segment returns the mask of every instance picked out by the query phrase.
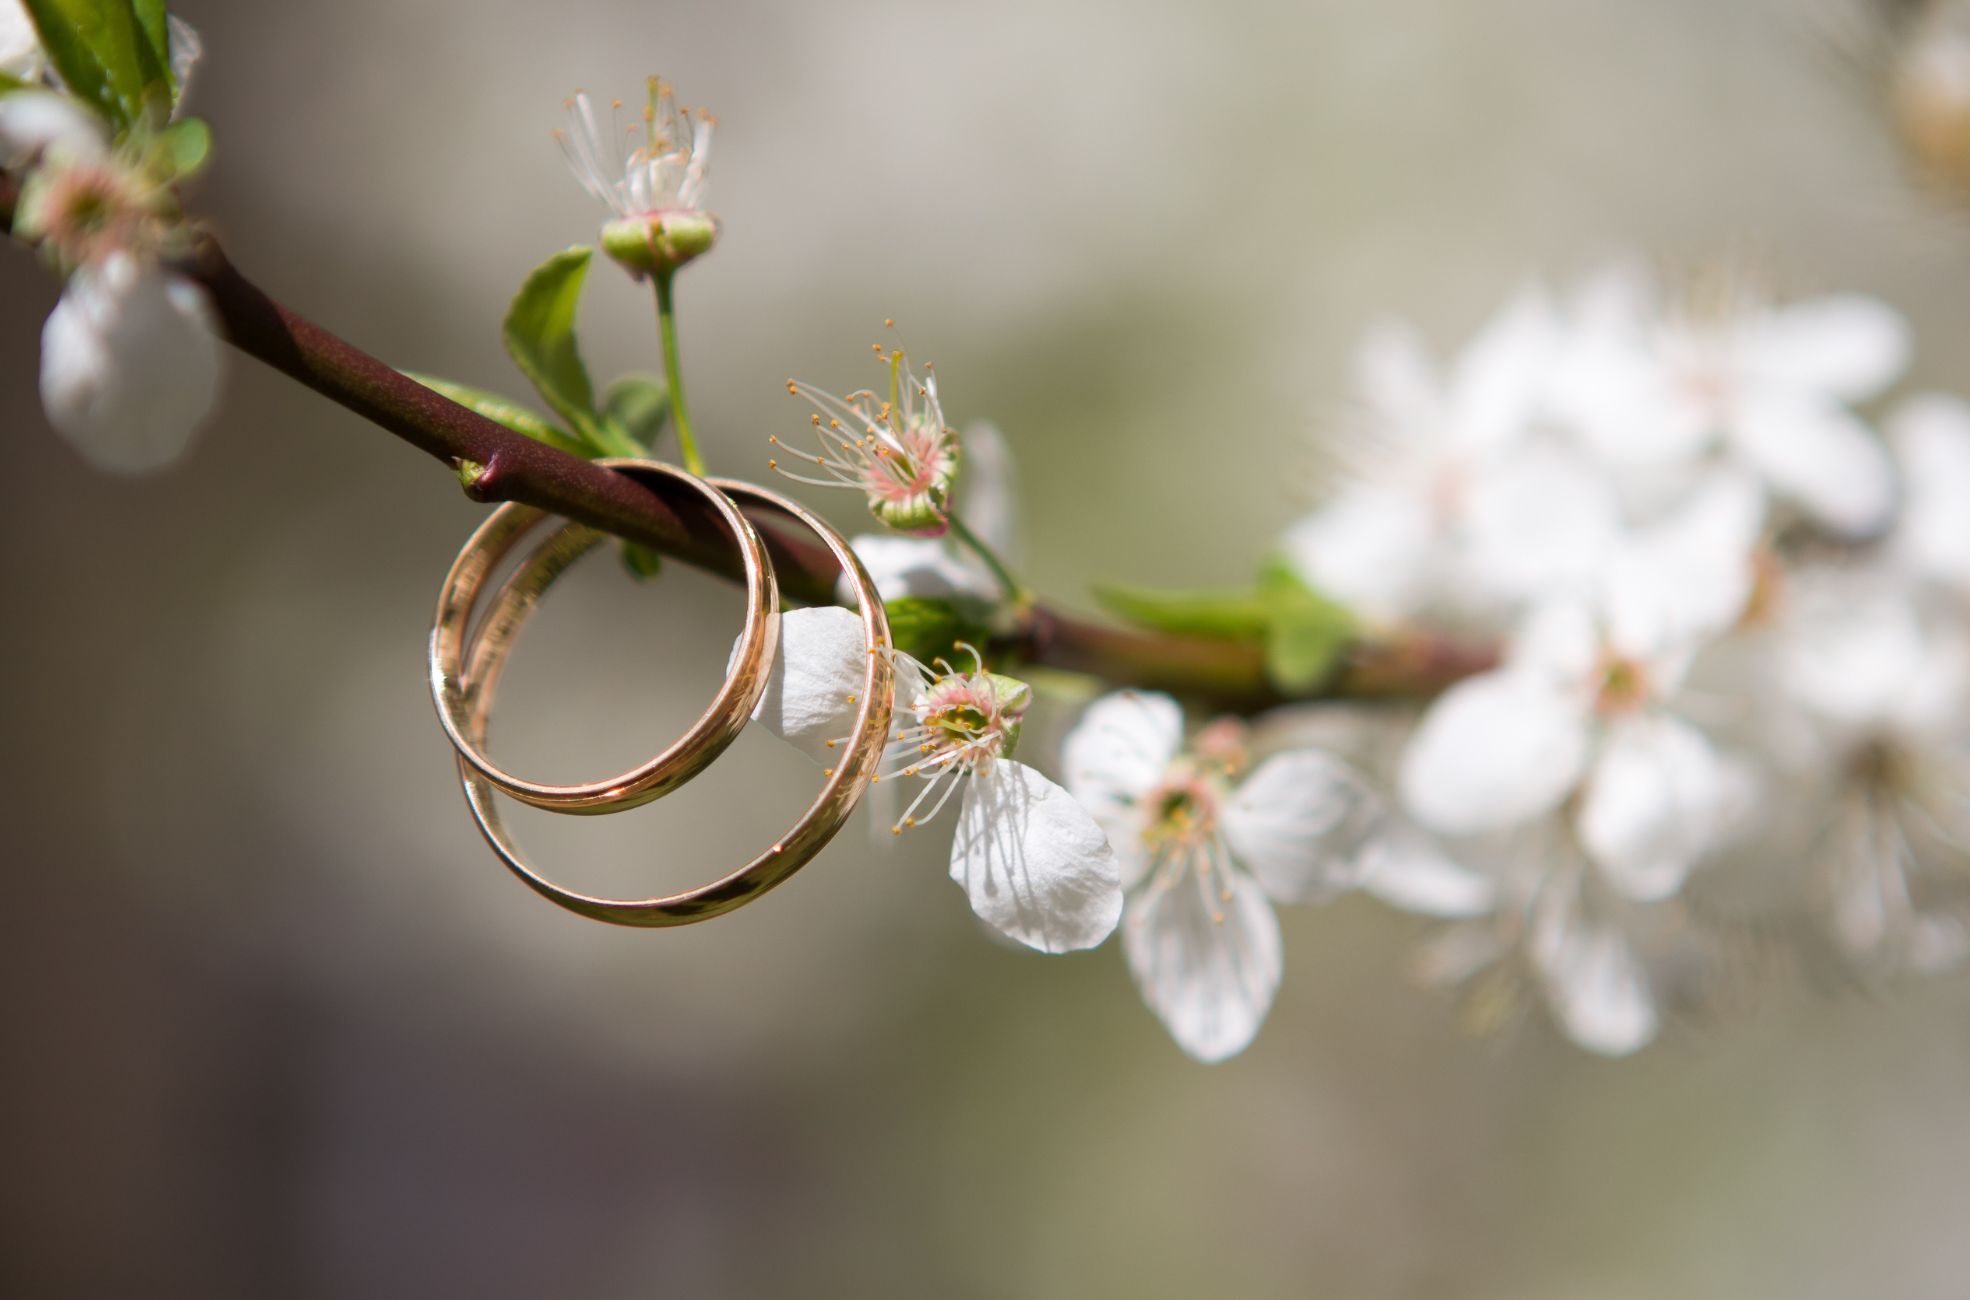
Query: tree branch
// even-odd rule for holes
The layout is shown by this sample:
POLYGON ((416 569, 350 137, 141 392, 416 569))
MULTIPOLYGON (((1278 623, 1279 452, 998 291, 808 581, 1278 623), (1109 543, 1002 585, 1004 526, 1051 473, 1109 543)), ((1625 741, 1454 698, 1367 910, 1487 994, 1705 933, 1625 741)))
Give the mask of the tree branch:
MULTIPOLYGON (((647 546, 684 563, 736 580, 741 574, 736 551, 715 514, 687 494, 662 491, 515 433, 424 386, 273 300, 234 267, 215 240, 205 236, 176 268, 207 291, 225 335, 235 346, 458 471, 469 465, 481 467, 460 477, 473 500, 529 504, 647 546)), ((1253 712, 1283 699, 1267 681, 1261 647, 1246 641, 1148 633, 1101 625, 1040 605, 1033 610, 1020 631, 999 646, 1034 664, 1093 675, 1114 683, 1201 697, 1220 707, 1253 712)), ((1358 646, 1323 694, 1378 697, 1425 695, 1490 664, 1490 650, 1422 641, 1358 646)), ((826 549, 762 521, 761 531, 786 596, 802 603, 832 602, 839 570, 826 549)), ((10 229, 18 184, 0 171, 0 229, 10 229)))

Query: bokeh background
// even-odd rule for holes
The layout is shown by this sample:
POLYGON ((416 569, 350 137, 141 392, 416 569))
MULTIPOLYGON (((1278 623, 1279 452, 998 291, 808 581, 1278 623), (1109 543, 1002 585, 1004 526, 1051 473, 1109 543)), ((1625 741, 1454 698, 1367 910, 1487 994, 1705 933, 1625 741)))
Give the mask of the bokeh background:
MULTIPOLYGON (((7 900, 0 912, 0 1293, 21 1296, 1280 1296, 1545 1298, 1961 1296, 1970 1260, 1970 990, 1958 979, 1873 996, 1767 981, 1624 1063, 1589 1059, 1537 1024, 1482 1040, 1405 975, 1417 925, 1361 900, 1286 915, 1288 981, 1256 1046, 1216 1069, 1184 1059, 1138 1002, 1116 951, 1046 959, 987 941, 943 873, 946 828, 879 845, 860 828, 758 907, 683 932, 623 933, 556 913, 501 873, 471 830, 425 690, 422 649, 437 579, 477 516, 439 465, 246 360, 232 366, 221 416, 177 470, 140 483, 95 476, 46 428, 34 398, 35 336, 58 288, 19 251, 0 256, 0 471, 6 485, 0 724, 7 900)), ((1094 581, 1231 582, 1307 499, 1309 448, 1344 397, 1347 350, 1378 314, 1408 314, 1451 345, 1529 274, 1563 277, 1625 249, 1692 263, 1737 257, 1783 290, 1864 289, 1893 299, 1918 326, 1918 379, 1948 385, 1970 361, 1970 222, 1912 180, 1831 0, 1326 0, 1273 4, 1070 0, 511 4, 185 0, 209 50, 193 95, 220 143, 198 204, 267 289, 393 362, 520 392, 497 344, 498 315, 525 270, 597 223, 547 135, 572 87, 635 95, 653 70, 720 114, 713 192, 725 239, 681 284, 692 405, 720 469, 764 474, 765 436, 801 427, 783 378, 858 387, 886 315, 939 370, 953 417, 997 419, 1021 456, 1031 576, 1070 604, 1094 581)), ((682 726, 712 690, 739 613, 732 592, 682 571, 642 588, 598 557, 551 599, 510 675, 499 753, 565 779, 621 768, 682 726)), ((522 831, 566 879, 604 889, 682 886, 760 847, 802 806, 814 774, 768 738, 748 735, 702 782, 651 810, 604 820, 524 818, 522 831)), ((589 360, 600 375, 655 364, 649 301, 604 265, 583 308, 589 360)))

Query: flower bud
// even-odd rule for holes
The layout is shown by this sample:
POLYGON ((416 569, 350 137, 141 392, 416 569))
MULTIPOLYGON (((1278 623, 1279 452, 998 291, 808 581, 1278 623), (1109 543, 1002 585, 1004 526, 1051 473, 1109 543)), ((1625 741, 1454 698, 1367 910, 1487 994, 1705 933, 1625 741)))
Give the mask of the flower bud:
POLYGON ((602 227, 600 242, 604 251, 633 275, 640 276, 671 272, 713 247, 717 233, 717 219, 705 213, 684 209, 615 218, 602 227))

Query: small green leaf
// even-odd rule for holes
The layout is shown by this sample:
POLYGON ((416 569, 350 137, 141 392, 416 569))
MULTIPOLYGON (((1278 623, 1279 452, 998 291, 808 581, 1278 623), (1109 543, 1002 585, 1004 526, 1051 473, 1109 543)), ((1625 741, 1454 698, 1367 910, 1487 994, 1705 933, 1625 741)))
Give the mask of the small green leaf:
POLYGON ((1329 678, 1358 629, 1350 610, 1313 590, 1282 564, 1270 562, 1259 576, 1259 591, 1266 610, 1265 657, 1267 672, 1274 685, 1288 693, 1305 693, 1329 678))
POLYGON ((967 621, 952 602, 940 598, 918 597, 902 597, 886 602, 893 646, 898 650, 926 662, 940 656, 950 656, 959 640, 973 640, 982 645, 983 630, 967 621))
POLYGON ((1166 591, 1102 585, 1093 593, 1103 608, 1130 623, 1159 631, 1224 638, 1256 637, 1262 635, 1267 625, 1266 607, 1260 597, 1249 591, 1166 591))
POLYGON ((118 127, 126 128, 144 116, 147 102, 156 97, 167 107, 172 101, 167 59, 160 61, 130 0, 23 0, 41 39, 42 48, 69 91, 94 105, 118 127))
POLYGON ((667 419, 669 402, 667 390, 661 378, 638 375, 627 375, 617 379, 608 387, 604 401, 604 415, 640 448, 646 450, 653 446, 667 419))
POLYGON ((1349 610, 1307 587, 1290 569, 1274 561, 1261 572, 1253 588, 1241 591, 1158 591, 1110 587, 1097 589, 1097 598, 1106 609, 1129 622, 1159 631, 1257 643, 1263 648, 1268 678, 1285 693, 1305 693, 1325 681, 1356 634, 1356 623, 1349 610))
POLYGON ((503 323, 503 337, 508 353, 548 404, 591 445, 602 446, 601 418, 596 409, 593 388, 576 343, 575 315, 583 282, 593 249, 578 245, 553 256, 530 273, 513 300, 503 323))
POLYGON ((641 544, 625 541, 621 546, 621 559, 626 569, 638 580, 645 580, 658 576, 664 560, 658 552, 641 544))
POLYGON ((592 454, 576 436, 552 425, 535 412, 504 397, 482 389, 415 372, 405 372, 409 377, 482 416, 513 431, 571 454, 587 457, 592 454))
POLYGON ((0 72, 0 94, 5 94, 14 91, 30 88, 29 84, 7 73, 0 72))
POLYGON ((195 117, 181 120, 172 124, 159 133, 156 139, 157 154, 168 161, 176 177, 183 179, 191 177, 201 171, 209 159, 212 142, 211 130, 204 120, 195 117))

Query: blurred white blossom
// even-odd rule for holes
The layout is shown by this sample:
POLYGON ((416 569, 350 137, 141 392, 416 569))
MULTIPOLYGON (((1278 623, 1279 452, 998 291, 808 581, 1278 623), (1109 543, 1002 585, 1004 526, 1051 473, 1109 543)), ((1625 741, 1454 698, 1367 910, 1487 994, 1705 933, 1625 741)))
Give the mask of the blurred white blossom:
POLYGON ((1420 630, 1511 628, 1500 665, 1453 686, 1428 705, 1398 749, 1366 767, 1393 785, 1416 824, 1404 849, 1352 882, 1403 909, 1450 920, 1429 946, 1429 978, 1470 987, 1481 1005, 1508 989, 1535 990, 1571 1038, 1601 1054, 1632 1052, 1657 1032, 1663 973, 1703 970, 1709 923, 1681 900, 1697 868, 1713 862, 1782 882, 1774 916, 1813 910, 1859 966, 1935 970, 1970 954, 1970 402, 1923 393, 1892 409, 1879 434, 1859 409, 1885 393, 1909 360, 1909 329, 1889 306, 1854 294, 1787 303, 1744 293, 1727 278, 1678 298, 1636 263, 1617 263, 1558 298, 1522 290, 1437 381, 1412 336, 1377 330, 1357 366, 1367 415, 1342 429, 1352 473, 1281 541, 1300 576, 1377 625, 1420 630))
MULTIPOLYGON (((202 288, 168 268, 165 259, 188 242, 168 176, 160 174, 138 144, 114 145, 107 123, 78 101, 51 90, 27 89, 0 96, 0 163, 25 175, 13 225, 17 236, 34 241, 69 276, 62 297, 42 332, 40 391, 48 419, 94 466, 114 472, 141 473, 159 469, 180 457, 216 399, 221 361, 213 312, 202 288)), ((175 20, 170 26, 173 69, 182 86, 201 50, 192 28, 175 20)))

